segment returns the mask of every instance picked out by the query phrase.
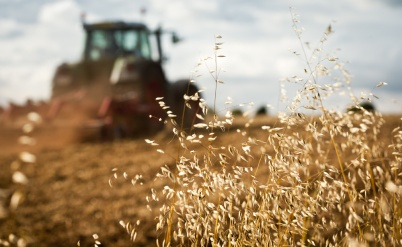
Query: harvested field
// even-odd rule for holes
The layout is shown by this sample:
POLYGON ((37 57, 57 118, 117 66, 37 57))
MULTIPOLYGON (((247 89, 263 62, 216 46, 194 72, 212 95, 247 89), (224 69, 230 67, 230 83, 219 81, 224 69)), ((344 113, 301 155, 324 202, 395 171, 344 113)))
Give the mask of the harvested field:
MULTIPOLYGON (((27 240, 30 246, 75 246, 79 240, 82 246, 93 246, 94 242, 92 235, 97 233, 103 246, 130 246, 131 242, 127 233, 119 224, 120 219, 126 221, 141 219, 141 235, 137 244, 146 246, 150 243, 155 243, 155 218, 158 212, 150 213, 146 208, 145 196, 150 193, 150 188, 160 188, 164 185, 154 181, 155 176, 162 165, 173 161, 156 152, 154 148, 146 144, 144 139, 121 141, 110 143, 96 143, 74 144, 41 136, 35 147, 27 147, 19 145, 5 145, 0 157, 0 187, 8 194, 17 190, 22 192, 23 200, 15 212, 6 219, 0 219, 0 239, 6 239, 10 233, 27 240), (19 152, 27 149, 36 154, 37 162, 33 164, 20 162, 18 156, 19 152), (30 182, 26 185, 16 185, 12 183, 12 175, 15 170, 22 171, 28 178, 30 182), (113 175, 113 168, 118 168, 119 179, 111 188, 108 181, 113 175), (129 180, 138 174, 142 175, 141 181, 134 187, 129 180), (130 179, 125 180, 122 176, 123 172, 127 173, 130 179), (56 146, 51 145, 55 142, 56 146)), ((166 131, 155 136, 159 143, 165 142, 166 152, 174 153, 178 145, 170 144, 173 134, 166 131)), ((234 141, 239 134, 233 131, 229 131, 222 140, 228 142, 234 141)), ((17 143, 12 141, 9 137, 9 143, 17 143)), ((14 132, 13 137, 18 137, 14 132)))
MULTIPOLYGON (((78 242, 82 246, 92 246, 96 243, 92 234, 97 234, 103 246, 133 246, 129 235, 118 221, 130 222, 134 225, 140 219, 136 246, 154 246, 156 237, 165 235, 162 231, 156 232, 156 221, 162 201, 150 203, 150 210, 147 209, 145 197, 150 194, 151 187, 160 192, 164 185, 162 180, 155 180, 155 175, 165 163, 169 166, 174 165, 175 161, 167 155, 160 155, 153 146, 147 145, 143 139, 105 143, 70 144, 63 147, 52 148, 51 141, 46 145, 42 145, 34 151, 37 159, 35 163, 26 163, 19 161, 17 149, 12 149, 8 152, 2 152, 0 158, 0 199, 3 199, 5 208, 9 205, 12 193, 19 193, 21 200, 17 208, 10 212, 7 217, 0 218, 0 239, 9 239, 9 233, 26 240, 27 246, 76 246, 78 242), (15 184, 12 180, 12 173, 18 170, 27 176, 28 184, 15 184), (132 185, 131 179, 135 179, 140 173, 142 177, 136 179, 136 184, 132 185)), ((247 128, 242 127, 242 130, 247 131, 247 136, 261 138, 267 133, 259 128, 263 125, 275 126, 278 120, 271 118, 258 118, 247 128)), ((232 127, 233 131, 227 130, 219 135, 219 145, 240 145, 247 138, 240 132, 235 131, 237 127, 232 127)), ((171 140, 173 135, 169 132, 163 132, 150 139, 155 139, 167 154, 175 154, 177 149, 177 142, 171 140)), ((379 136, 381 142, 390 143, 392 130, 400 125, 400 116, 388 116, 379 136)), ((201 152, 203 147, 194 147, 201 152)), ((238 125, 243 127, 243 122, 238 125)))

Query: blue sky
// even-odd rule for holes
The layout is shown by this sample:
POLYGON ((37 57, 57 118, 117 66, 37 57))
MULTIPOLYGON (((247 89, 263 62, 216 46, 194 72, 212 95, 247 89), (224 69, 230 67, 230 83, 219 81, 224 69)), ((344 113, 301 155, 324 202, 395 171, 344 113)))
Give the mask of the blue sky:
MULTIPOLYGON (((194 67, 200 59, 213 54, 214 35, 219 34, 223 37, 223 54, 227 56, 219 63, 219 67, 225 70, 220 77, 225 83, 218 88, 218 108, 224 110, 227 97, 231 97, 235 108, 237 104, 252 102, 257 106, 270 104, 273 112, 286 110, 284 103, 279 102, 281 87, 279 82, 294 76, 305 76, 304 69, 306 65, 301 58, 292 52, 301 53, 300 44, 292 28, 292 20, 289 7, 294 7, 293 12, 299 15, 299 27, 303 28, 302 41, 316 47, 328 25, 331 24, 333 32, 325 43, 323 54, 335 56, 343 63, 352 76, 352 90, 358 97, 361 91, 366 94, 372 93, 380 98, 373 101, 379 110, 386 113, 402 113, 402 67, 400 63, 402 59, 402 2, 395 0, 383 1, 379 0, 331 1, 307 0, 303 1, 263 0, 246 1, 242 0, 206 0, 202 1, 164 0, 61 0, 57 1, 45 0, 0 0, 0 104, 6 104, 9 100, 20 103, 28 98, 37 99, 45 99, 49 98, 51 78, 55 67, 63 61, 74 62, 80 58, 83 40, 83 35, 80 24, 80 14, 85 11, 88 21, 117 20, 144 21, 152 28, 162 25, 165 29, 174 30, 185 40, 176 46, 165 41, 165 51, 169 59, 165 66, 167 76, 170 81, 193 76, 194 67), (389 84, 380 88, 375 87, 381 80, 389 84), (141 7, 147 10, 145 15, 140 14, 141 7)), ((200 71, 202 75, 197 81, 199 86, 206 89, 205 96, 208 102, 212 103, 214 84, 206 69, 202 67, 200 71)), ((329 98, 326 102, 329 108, 345 109, 350 102, 348 94, 329 98)), ((291 80, 283 84, 290 100, 301 86, 291 80)), ((322 83, 335 83, 329 78, 322 83)))

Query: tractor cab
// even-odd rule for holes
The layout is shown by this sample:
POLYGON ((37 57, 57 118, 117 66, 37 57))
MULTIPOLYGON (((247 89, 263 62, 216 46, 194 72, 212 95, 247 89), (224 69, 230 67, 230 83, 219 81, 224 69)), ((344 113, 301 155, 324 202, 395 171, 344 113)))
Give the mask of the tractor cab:
POLYGON ((117 85, 117 91, 133 91, 135 87, 142 87, 152 75, 160 77, 157 79, 161 85, 167 84, 162 68, 162 61, 161 30, 150 31, 144 23, 115 21, 115 22, 83 23, 83 30, 85 34, 84 48, 80 61, 71 64, 63 63, 56 70, 52 84, 52 98, 57 98, 68 93, 84 90, 92 98, 101 99, 105 96, 113 96, 117 85))
POLYGON ((150 43, 149 36, 150 32, 144 24, 140 23, 110 22, 101 22, 103 23, 89 24, 84 23, 83 25, 86 35, 85 46, 83 56, 83 60, 88 61, 95 61, 105 59, 127 56, 132 56, 148 60, 152 59, 151 45, 150 43))

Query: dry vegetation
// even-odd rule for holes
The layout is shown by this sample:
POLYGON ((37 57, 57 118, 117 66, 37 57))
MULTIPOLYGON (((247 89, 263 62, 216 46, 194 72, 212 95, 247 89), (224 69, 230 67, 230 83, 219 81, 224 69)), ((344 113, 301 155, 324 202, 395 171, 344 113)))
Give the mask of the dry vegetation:
MULTIPOLYGON (((149 139, 105 144, 79 145, 59 151, 41 151, 35 160, 28 156, 23 161, 14 161, 14 156, 6 156, 2 161, 1 188, 9 187, 10 203, 2 205, 9 214, 1 222, 0 246, 12 243, 33 246, 75 245, 79 241, 79 245, 129 246, 132 240, 138 246, 384 246, 402 246, 402 166, 402 132, 399 128, 401 121, 400 116, 385 116, 358 106, 361 100, 371 100, 367 98, 354 98, 354 111, 338 112, 325 108, 322 103, 329 94, 338 92, 340 80, 349 88, 350 78, 337 58, 322 53, 322 49, 314 49, 310 59, 302 45, 301 57, 306 61, 306 78, 294 77, 301 89, 289 105, 288 111, 274 118, 264 117, 235 119, 229 110, 225 116, 206 115, 207 107, 198 94, 185 97, 187 101, 199 101, 204 113, 198 117, 206 119, 189 130, 183 130, 172 120, 171 129, 149 139), (332 80, 328 67, 339 71, 341 77, 332 80), (18 170, 22 174, 19 180, 14 177, 18 170), (24 202, 14 201, 24 197, 24 202), (21 178, 24 173, 29 181, 21 178)), ((221 37, 217 36, 214 55, 199 63, 208 67, 217 89, 219 85, 219 64, 222 46, 221 37)), ((328 28, 318 46, 322 48, 332 29, 328 28)), ((294 18, 294 29, 301 43, 301 33, 294 18)), ((175 120, 174 113, 168 112, 169 118, 175 120)), ((161 106, 169 111, 160 98, 161 106)))
MULTIPOLYGON (((11 233, 22 238, 31 246, 75 246, 80 239, 81 246, 92 246, 95 242, 92 235, 96 233, 104 246, 131 246, 130 237, 120 225, 118 221, 131 222, 134 226, 140 220, 135 246, 144 246, 155 245, 155 237, 164 237, 164 230, 155 231, 157 222, 154 218, 159 215, 159 208, 166 202, 161 196, 159 202, 149 202, 152 212, 147 209, 146 195, 152 198, 151 188, 158 192, 162 191, 165 185, 173 187, 171 181, 161 180, 154 180, 156 173, 160 171, 161 164, 167 164, 171 168, 175 167, 173 159, 159 154, 154 149, 147 146, 143 140, 135 140, 102 144, 85 144, 69 147, 62 150, 44 150, 38 153, 36 163, 25 163, 21 161, 15 161, 17 154, 1 155, 0 189, 8 194, 5 206, 9 205, 11 193, 21 192, 24 198, 17 208, 11 212, 8 217, 0 220, 0 238, 6 240, 11 233), (22 172, 29 180, 26 185, 13 183, 12 174, 17 171, 22 172), (130 180, 141 174, 142 178, 133 186, 130 180), (113 176, 112 168, 117 168, 117 180, 113 176), (112 177, 113 188, 107 183, 112 177), (126 171, 127 179, 123 176, 126 171)), ((242 127, 248 119, 238 119, 234 122, 239 124, 222 133, 216 143, 217 146, 227 146, 231 145, 241 148, 241 142, 247 142, 248 137, 261 139, 263 135, 269 136, 267 130, 261 130, 262 125, 281 127, 276 118, 270 117, 259 117, 247 128, 242 127), (236 129, 243 130, 238 133, 236 129), (243 137, 244 131, 248 133, 243 137)), ((384 124, 379 132, 377 143, 384 147, 384 154, 390 156, 392 151, 387 145, 392 144, 393 129, 400 125, 400 116, 386 116, 384 124)), ((171 142, 171 134, 164 132, 154 138, 163 148, 166 153, 176 153, 177 147, 171 142)), ((260 183, 266 182, 268 177, 268 165, 261 165, 258 172, 260 183)), ((339 221, 348 219, 340 211, 333 215, 327 215, 327 221, 339 221)), ((376 182, 384 191, 386 183, 379 180, 376 182)), ((270 148, 266 150, 268 155, 274 156, 274 150, 270 148)), ((336 160, 328 158, 328 163, 336 166, 336 160)), ((195 150, 201 154, 203 147, 194 146, 195 150)), ((252 145, 253 152, 258 152, 259 147, 252 145)), ((340 190, 330 185, 327 190, 340 190)), ((301 129, 300 134, 305 135, 305 131, 301 129)), ((210 198, 215 203, 216 199, 210 198)), ((268 228, 269 232, 274 232, 268 228)))

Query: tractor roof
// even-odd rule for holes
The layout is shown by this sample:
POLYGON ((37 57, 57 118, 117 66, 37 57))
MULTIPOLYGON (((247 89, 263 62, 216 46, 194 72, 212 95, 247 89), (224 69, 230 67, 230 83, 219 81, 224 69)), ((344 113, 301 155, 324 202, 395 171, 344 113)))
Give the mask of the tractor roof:
POLYGON ((113 21, 109 21, 107 22, 102 22, 87 24, 89 23, 84 23, 83 26, 86 31, 97 30, 113 30, 118 29, 116 30, 133 29, 140 29, 147 30, 147 26, 145 24, 137 22, 133 22, 113 21))

